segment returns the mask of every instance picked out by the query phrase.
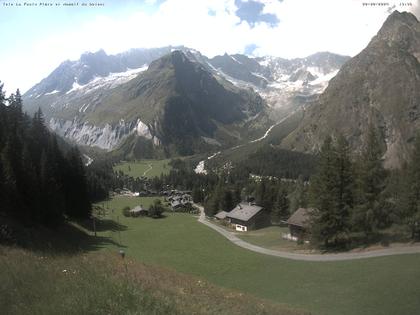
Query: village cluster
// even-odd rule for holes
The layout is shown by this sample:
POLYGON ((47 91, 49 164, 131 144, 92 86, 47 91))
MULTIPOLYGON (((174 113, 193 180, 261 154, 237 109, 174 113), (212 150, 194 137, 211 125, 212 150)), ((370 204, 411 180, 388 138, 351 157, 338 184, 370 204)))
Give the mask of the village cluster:
MULTIPOLYGON (((217 223, 228 227, 238 232, 245 232, 260 229, 271 225, 270 215, 262 207, 257 205, 253 202, 240 202, 235 208, 230 211, 220 211, 212 218, 217 223)), ((193 199, 190 191, 185 191, 173 189, 158 192, 149 190, 140 192, 133 192, 127 189, 122 189, 115 192, 120 195, 135 197, 154 196, 164 196, 165 206, 173 212, 181 212, 198 213, 198 209, 194 205, 193 199)), ((281 222, 289 227, 289 233, 282 233, 282 238, 293 241, 306 241, 309 227, 309 220, 312 208, 298 208, 287 220, 281 222)), ((139 205, 129 210, 132 217, 149 215, 148 210, 141 205, 139 205)))

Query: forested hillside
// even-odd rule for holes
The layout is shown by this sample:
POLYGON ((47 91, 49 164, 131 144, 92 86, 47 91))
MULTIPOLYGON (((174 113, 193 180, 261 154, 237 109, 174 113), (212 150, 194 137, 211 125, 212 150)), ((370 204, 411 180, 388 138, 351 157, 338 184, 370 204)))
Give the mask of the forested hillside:
POLYGON ((11 216, 27 224, 42 224, 53 226, 62 221, 65 216, 72 217, 85 217, 90 215, 91 208, 84 166, 79 152, 76 148, 66 147, 66 151, 59 147, 57 137, 46 128, 41 110, 31 117, 22 112, 22 100, 19 90, 7 97, 3 91, 3 85, 0 83, 0 214, 11 216))

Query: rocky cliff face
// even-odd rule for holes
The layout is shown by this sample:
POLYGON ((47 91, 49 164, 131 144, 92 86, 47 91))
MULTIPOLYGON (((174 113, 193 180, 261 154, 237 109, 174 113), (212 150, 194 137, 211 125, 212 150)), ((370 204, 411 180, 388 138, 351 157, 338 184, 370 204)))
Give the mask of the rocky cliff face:
POLYGON ((316 102, 306 110, 305 115, 298 128, 287 137, 282 143, 283 147, 304 152, 314 152, 318 150, 326 136, 336 133, 341 133, 347 138, 355 151, 359 151, 364 145, 366 131, 371 123, 380 132, 383 142, 385 165, 389 167, 397 167, 407 159, 410 149, 410 145, 420 126, 420 65, 419 61, 420 47, 420 24, 413 14, 395 11, 388 18, 381 29, 364 50, 344 65, 334 79, 330 81, 329 86, 316 102))
POLYGON ((81 122, 76 119, 72 120, 63 120, 54 118, 50 118, 49 125, 50 129, 57 133, 59 135, 79 144, 83 145, 96 147, 107 150, 112 150, 125 140, 129 135, 135 135, 147 139, 152 140, 155 145, 159 145, 160 143, 159 139, 151 134, 149 127, 146 125, 139 119, 135 122, 126 123, 122 120, 119 124, 115 125, 106 124, 100 127, 93 125, 88 122, 81 122))

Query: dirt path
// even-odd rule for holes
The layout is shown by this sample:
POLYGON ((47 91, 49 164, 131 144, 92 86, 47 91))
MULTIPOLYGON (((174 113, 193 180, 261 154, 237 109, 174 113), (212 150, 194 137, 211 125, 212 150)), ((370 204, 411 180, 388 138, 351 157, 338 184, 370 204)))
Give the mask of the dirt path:
POLYGON ((144 171, 143 176, 147 176, 146 175, 150 170, 152 170, 153 166, 152 164, 148 164, 149 168, 148 169, 144 171))
POLYGON ((196 204, 195 204, 200 210, 199 222, 207 226, 220 233, 230 241, 236 245, 249 250, 259 253, 277 257, 303 261, 314 261, 318 262, 339 261, 362 259, 385 256, 420 253, 420 245, 394 247, 389 248, 356 253, 348 253, 326 254, 302 254, 283 251, 272 250, 251 244, 240 239, 232 233, 212 223, 206 219, 204 212, 204 208, 196 204))

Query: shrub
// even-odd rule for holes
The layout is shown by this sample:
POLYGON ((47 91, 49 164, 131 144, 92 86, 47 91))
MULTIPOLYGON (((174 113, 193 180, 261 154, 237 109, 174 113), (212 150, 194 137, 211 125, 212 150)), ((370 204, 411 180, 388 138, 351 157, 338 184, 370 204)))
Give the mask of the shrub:
POLYGON ((130 208, 129 206, 125 206, 122 210, 123 215, 126 217, 131 217, 130 208))
POLYGON ((160 199, 155 199, 152 206, 150 206, 149 211, 149 216, 155 218, 160 218, 165 209, 160 199))

